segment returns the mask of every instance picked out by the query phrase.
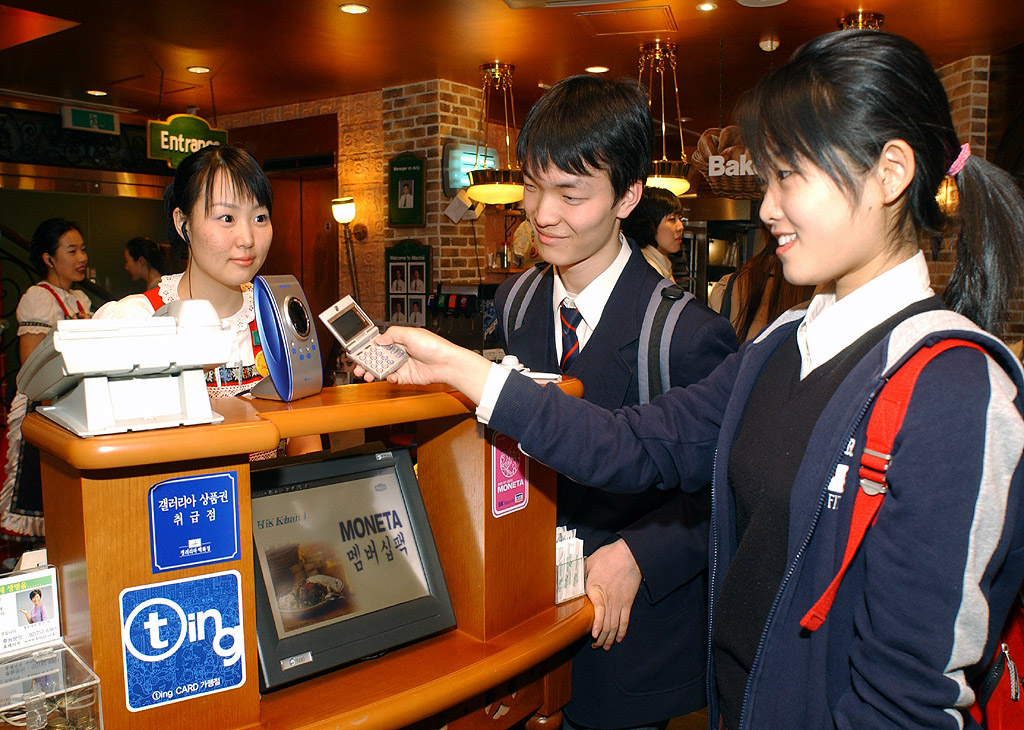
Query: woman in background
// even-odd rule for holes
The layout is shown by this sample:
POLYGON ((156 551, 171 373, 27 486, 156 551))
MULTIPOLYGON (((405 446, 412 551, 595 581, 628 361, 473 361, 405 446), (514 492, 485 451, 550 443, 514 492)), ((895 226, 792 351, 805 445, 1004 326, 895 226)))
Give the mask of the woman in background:
POLYGON ((621 227, 624 234, 638 245, 647 261, 665 278, 674 282, 670 257, 680 250, 684 225, 683 209, 679 198, 666 189, 657 187, 645 187, 640 202, 622 222, 621 227))
POLYGON ((783 275, 782 264, 775 252, 778 245, 774 238, 768 236, 768 241, 762 249, 750 259, 737 271, 724 277, 716 283, 709 296, 709 306, 730 321, 741 343, 756 336, 760 331, 785 311, 810 300, 814 293, 814 286, 796 286, 787 282, 783 275))
MULTIPOLYGON (((60 320, 90 318, 91 302, 86 293, 71 286, 85 279, 88 259, 85 243, 80 229, 76 223, 60 218, 51 218, 38 225, 31 239, 30 262, 40 275, 41 281, 27 290, 20 299, 17 309, 19 358, 22 365, 60 320)), ((8 446, 3 487, 0 491, 0 533, 10 538, 33 540, 43 537, 42 497, 37 450, 21 440, 21 425, 28 407, 27 399, 20 391, 14 397, 8 419, 8 446)))
POLYGON ((144 281, 145 291, 154 288, 159 282, 166 268, 163 255, 159 245, 147 237, 134 237, 126 244, 124 253, 125 259, 125 269, 133 281, 144 281))

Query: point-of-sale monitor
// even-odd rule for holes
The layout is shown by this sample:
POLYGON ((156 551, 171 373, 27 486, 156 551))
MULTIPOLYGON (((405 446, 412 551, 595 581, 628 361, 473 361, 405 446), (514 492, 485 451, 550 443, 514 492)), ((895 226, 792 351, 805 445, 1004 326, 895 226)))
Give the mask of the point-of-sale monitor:
POLYGON ((251 478, 258 643, 262 689, 273 689, 305 677, 406 644, 455 626, 455 617, 408 451, 397 450, 262 468, 255 463, 251 478))

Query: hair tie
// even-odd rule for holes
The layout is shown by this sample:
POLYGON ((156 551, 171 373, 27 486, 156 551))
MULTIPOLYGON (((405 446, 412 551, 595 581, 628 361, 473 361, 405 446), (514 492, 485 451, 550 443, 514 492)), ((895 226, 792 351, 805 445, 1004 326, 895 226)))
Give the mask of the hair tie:
POLYGON ((960 173, 970 155, 970 150, 969 143, 964 143, 961 147, 958 155, 948 169, 947 176, 954 177, 960 173))

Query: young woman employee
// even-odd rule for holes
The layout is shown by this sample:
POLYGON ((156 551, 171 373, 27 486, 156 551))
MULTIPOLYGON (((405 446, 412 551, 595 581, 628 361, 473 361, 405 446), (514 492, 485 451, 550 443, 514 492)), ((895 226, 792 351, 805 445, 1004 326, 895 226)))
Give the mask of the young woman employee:
POLYGON ((207 373, 207 385, 211 397, 228 397, 249 391, 266 373, 256 332, 251 281, 267 257, 273 233, 271 221, 272 194, 269 182, 258 163, 243 149, 225 145, 200 149, 183 160, 165 194, 170 245, 175 254, 188 259, 184 273, 162 276, 154 289, 104 305, 96 312, 96 318, 148 317, 164 304, 177 300, 205 299, 210 301, 223 321, 231 326, 236 336, 235 346, 228 363, 207 373))
POLYGON ((785 314, 695 386, 670 391, 646 405, 608 413, 500 368, 421 329, 392 328, 379 339, 406 347, 413 359, 390 378, 401 383, 447 382, 481 405, 477 415, 521 442, 525 452, 576 480, 626 492, 651 485, 692 490, 713 477, 710 711, 712 728, 945 728, 971 726, 964 710, 975 700, 971 685, 994 650, 1000 628, 1024 575, 1024 473, 1020 461, 1024 444, 1024 370, 994 335, 1019 276, 1024 238, 1024 202, 1010 177, 978 157, 957 139, 944 90, 924 52, 899 36, 873 31, 844 31, 817 38, 801 48, 747 97, 740 116, 745 142, 766 185, 759 215, 778 241, 785 278, 795 285, 823 285, 806 309, 785 314), (799 622, 835 575, 845 547, 872 398, 892 372, 919 348, 948 337, 968 339, 982 348, 953 347, 929 362, 917 380, 887 471, 888 495, 842 583, 825 624, 810 633, 799 622), (946 175, 955 180, 960 202, 951 219, 956 263, 942 302, 933 294, 920 244, 946 223, 935 196, 946 175))
MULTIPOLYGON (((71 286, 85 279, 88 259, 85 242, 77 224, 62 218, 51 218, 38 225, 31 239, 30 261, 41 277, 40 282, 26 290, 19 301, 17 309, 19 359, 22 365, 59 320, 84 319, 90 316, 91 302, 86 293, 71 286)), ((7 425, 8 448, 6 456, 4 482, 0 494, 0 534, 9 538, 33 540, 43 536, 42 502, 38 458, 36 449, 21 440, 21 425, 28 407, 27 397, 17 392, 12 402, 7 425)))

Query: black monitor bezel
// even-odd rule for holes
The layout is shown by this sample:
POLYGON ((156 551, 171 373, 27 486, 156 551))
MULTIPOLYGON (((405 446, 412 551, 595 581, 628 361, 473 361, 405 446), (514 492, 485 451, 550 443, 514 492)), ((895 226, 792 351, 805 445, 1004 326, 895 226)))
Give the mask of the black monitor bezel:
POLYGON ((265 692, 422 639, 455 626, 455 616, 409 452, 402 448, 366 454, 260 468, 255 463, 250 478, 252 500, 256 500, 287 489, 298 489, 311 482, 322 484, 325 478, 350 479, 384 468, 394 468, 409 515, 411 533, 421 560, 429 595, 284 638, 278 636, 255 540, 253 546, 257 641, 260 669, 260 689, 265 692), (310 653, 309 661, 301 661, 284 670, 281 662, 310 653))

